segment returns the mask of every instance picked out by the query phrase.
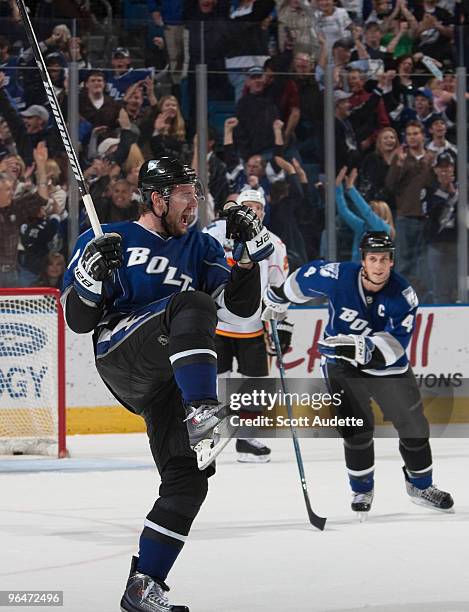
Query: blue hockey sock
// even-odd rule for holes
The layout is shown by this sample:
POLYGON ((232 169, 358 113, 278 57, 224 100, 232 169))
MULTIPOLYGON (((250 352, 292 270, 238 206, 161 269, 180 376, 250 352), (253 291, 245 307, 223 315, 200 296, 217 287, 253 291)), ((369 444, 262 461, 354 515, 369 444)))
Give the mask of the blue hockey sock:
POLYGON ((431 486, 433 481, 432 476, 432 471, 431 467, 424 472, 416 473, 404 468, 404 472, 407 480, 415 487, 422 490, 427 488, 431 486))
POLYGON ((182 394, 184 401, 188 403, 203 400, 217 400, 217 357, 215 351, 208 349, 195 349, 187 351, 183 351, 170 356, 170 360, 172 365, 176 382, 182 394))
POLYGON ((352 491, 356 493, 366 493, 371 491, 374 487, 374 470, 372 467, 371 471, 366 474, 357 476, 352 474, 349 471, 349 480, 352 491))
POLYGON ((175 545, 158 541, 146 537, 141 533, 139 551, 138 571, 151 577, 160 579, 164 581, 183 547, 183 543, 179 543, 175 545))
MULTIPOLYGON (((139 558, 137 567, 138 571, 154 578, 160 579, 164 581, 182 549, 185 542, 191 526, 192 520, 181 517, 173 516, 172 518, 176 520, 179 526, 179 530, 185 532, 184 534, 178 533, 166 527, 147 518, 144 524, 144 528, 140 537, 139 548, 139 558)), ((160 512, 161 523, 170 524, 174 521, 164 519, 160 512)))

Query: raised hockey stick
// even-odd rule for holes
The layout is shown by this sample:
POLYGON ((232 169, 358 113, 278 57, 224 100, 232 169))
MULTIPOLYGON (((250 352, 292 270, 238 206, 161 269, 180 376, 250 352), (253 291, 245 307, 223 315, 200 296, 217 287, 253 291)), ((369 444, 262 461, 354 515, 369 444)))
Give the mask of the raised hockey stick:
POLYGON ((40 73, 49 103, 65 148, 73 173, 77 181, 80 194, 82 198, 94 233, 96 237, 103 235, 102 229, 98 219, 92 198, 90 194, 85 180, 75 151, 72 145, 70 136, 57 99, 55 93, 52 83, 48 74, 42 53, 34 31, 25 5, 23 0, 16 0, 17 5, 40 73))
MULTIPOLYGON (((306 481, 304 467, 298 438, 294 427, 290 424, 291 431, 302 488, 304 498, 309 519, 311 524, 320 530, 324 530, 325 524, 327 519, 316 515, 311 506, 306 481)), ((280 344, 277 327, 277 321, 271 318, 270 322, 280 374, 281 383, 286 402, 288 415, 291 424, 293 417, 293 413, 290 398, 288 391, 286 379, 286 375, 281 352, 280 344)))

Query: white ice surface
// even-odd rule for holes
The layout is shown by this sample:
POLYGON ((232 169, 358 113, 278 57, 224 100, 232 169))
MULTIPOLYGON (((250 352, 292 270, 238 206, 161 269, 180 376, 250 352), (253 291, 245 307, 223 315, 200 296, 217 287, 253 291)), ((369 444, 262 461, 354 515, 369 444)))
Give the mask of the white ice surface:
MULTIPOLYGON (((469 446, 467 438, 433 440, 435 482, 455 496, 456 512, 451 516, 412 505, 405 492, 396 439, 376 439, 376 494, 372 512, 365 523, 359 523, 349 509, 350 496, 344 470, 341 443, 334 439, 301 440, 311 500, 316 512, 329 518, 324 532, 316 531, 307 521, 291 440, 272 440, 273 462, 263 465, 237 465, 232 444, 222 455, 215 478, 211 478, 209 496, 194 524, 190 538, 169 577, 171 602, 189 604, 191 612, 361 612, 469 612, 469 446)), ((68 442, 73 458, 59 461, 19 458, 0 460, 0 590, 63 589, 65 612, 117 612, 131 557, 136 549, 144 517, 154 503, 159 481, 143 435, 70 436, 68 442)))

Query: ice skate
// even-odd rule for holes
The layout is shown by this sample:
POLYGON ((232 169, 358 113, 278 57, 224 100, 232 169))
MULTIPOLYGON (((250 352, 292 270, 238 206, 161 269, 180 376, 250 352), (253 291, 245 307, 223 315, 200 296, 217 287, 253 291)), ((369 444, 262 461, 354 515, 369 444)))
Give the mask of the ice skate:
POLYGON ((138 558, 133 556, 132 560, 130 573, 125 591, 120 604, 122 612, 189 612, 189 608, 185 606, 171 605, 168 600, 166 593, 170 588, 162 581, 155 580, 148 576, 137 571, 138 558))
POLYGON ((412 484, 404 467, 403 469, 405 478, 407 492, 410 497, 412 502, 419 505, 435 509, 442 512, 453 513, 454 502, 452 496, 448 493, 443 491, 432 485, 424 489, 420 489, 412 484))
POLYGON ((231 424, 229 418, 232 412, 228 406, 223 406, 216 404, 209 404, 206 403, 197 405, 187 405, 185 408, 187 416, 185 420, 189 436, 190 447, 197 453, 198 468, 202 470, 209 466, 220 453, 236 433, 239 426, 235 426, 231 424))
POLYGON ((361 522, 365 521, 371 508, 372 503, 374 495, 374 489, 368 492, 353 492, 352 496, 352 500, 351 507, 353 511, 357 513, 357 516, 361 522))
POLYGON ((236 450, 238 454, 237 462, 254 463, 265 463, 270 461, 271 450, 259 440, 255 439, 236 439, 236 450))

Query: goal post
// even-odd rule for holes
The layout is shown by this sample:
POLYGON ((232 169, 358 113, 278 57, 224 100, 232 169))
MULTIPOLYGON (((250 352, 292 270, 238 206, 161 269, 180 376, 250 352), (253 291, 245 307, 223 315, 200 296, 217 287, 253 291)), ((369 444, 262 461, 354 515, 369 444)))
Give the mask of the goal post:
POLYGON ((17 455, 21 454, 44 455, 63 457, 67 456, 66 443, 65 368, 65 327, 59 289, 50 288, 0 288, 0 454, 17 455))

